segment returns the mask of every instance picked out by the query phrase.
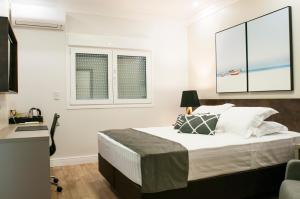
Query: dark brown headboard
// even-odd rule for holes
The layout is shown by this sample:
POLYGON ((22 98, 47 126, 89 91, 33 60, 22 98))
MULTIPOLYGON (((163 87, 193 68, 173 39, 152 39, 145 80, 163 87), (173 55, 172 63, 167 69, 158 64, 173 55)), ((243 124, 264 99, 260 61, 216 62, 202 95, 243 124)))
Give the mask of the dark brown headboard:
POLYGON ((227 103, 231 103, 236 105, 237 106, 246 106, 250 107, 255 106, 266 107, 270 107, 275 109, 280 112, 279 113, 269 118, 268 120, 276 121, 285 125, 288 126, 289 130, 293 131, 300 132, 300 99, 200 99, 201 104, 204 105, 217 105, 227 103))

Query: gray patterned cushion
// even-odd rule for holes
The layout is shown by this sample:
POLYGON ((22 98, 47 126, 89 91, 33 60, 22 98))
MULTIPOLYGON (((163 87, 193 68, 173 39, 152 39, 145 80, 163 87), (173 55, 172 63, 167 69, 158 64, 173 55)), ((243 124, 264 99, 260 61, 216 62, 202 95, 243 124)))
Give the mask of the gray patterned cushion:
POLYGON ((181 115, 178 115, 176 122, 174 126, 174 129, 178 129, 186 122, 185 115, 183 114, 179 114, 181 115))
POLYGON ((218 121, 220 115, 208 114, 198 114, 196 115, 184 115, 181 119, 186 121, 179 129, 178 133, 201 134, 210 135, 215 135, 215 131, 216 125, 218 121))

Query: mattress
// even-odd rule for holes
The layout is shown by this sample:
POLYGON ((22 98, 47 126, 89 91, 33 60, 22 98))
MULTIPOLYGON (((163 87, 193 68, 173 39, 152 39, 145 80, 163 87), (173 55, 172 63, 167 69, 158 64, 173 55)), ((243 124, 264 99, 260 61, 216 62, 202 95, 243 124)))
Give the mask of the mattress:
MULTIPOLYGON (((282 132, 261 137, 253 137, 245 139, 229 133, 222 133, 211 136, 195 134, 179 134, 171 126, 169 127, 137 128, 137 130, 167 139, 180 143, 188 150, 189 156, 189 171, 188 180, 190 181, 226 174, 254 169, 284 163, 293 158, 294 158, 294 145, 300 143, 300 133, 288 131, 282 132)), ((135 152, 105 135, 100 132, 98 134, 98 151, 101 156, 132 181, 141 186, 141 175, 140 156, 135 152)))

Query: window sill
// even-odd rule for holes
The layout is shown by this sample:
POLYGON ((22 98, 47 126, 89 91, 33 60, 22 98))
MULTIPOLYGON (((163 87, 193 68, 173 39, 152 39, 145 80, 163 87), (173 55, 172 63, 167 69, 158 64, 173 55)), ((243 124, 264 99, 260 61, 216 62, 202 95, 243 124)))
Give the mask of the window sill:
POLYGON ((72 105, 68 104, 67 107, 68 110, 85 109, 108 109, 125 108, 150 108, 154 107, 154 104, 152 103, 149 103, 145 104, 118 104, 100 105, 72 105))

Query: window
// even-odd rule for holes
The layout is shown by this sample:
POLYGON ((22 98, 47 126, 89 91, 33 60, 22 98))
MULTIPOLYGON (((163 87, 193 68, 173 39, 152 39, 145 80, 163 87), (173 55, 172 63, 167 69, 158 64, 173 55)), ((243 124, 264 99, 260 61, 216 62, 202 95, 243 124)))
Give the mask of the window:
POLYGON ((79 105, 110 105, 143 104, 151 104, 151 80, 150 57, 150 53, 143 51, 120 50, 108 49, 86 48, 71 48, 71 59, 70 76, 71 74, 70 104, 74 106, 79 105))
POLYGON ((151 83, 150 74, 150 59, 148 54, 143 52, 135 51, 114 51, 114 57, 113 55, 115 76, 114 77, 114 97, 115 95, 114 101, 116 104, 137 103, 151 103, 150 92, 150 81, 151 83))

